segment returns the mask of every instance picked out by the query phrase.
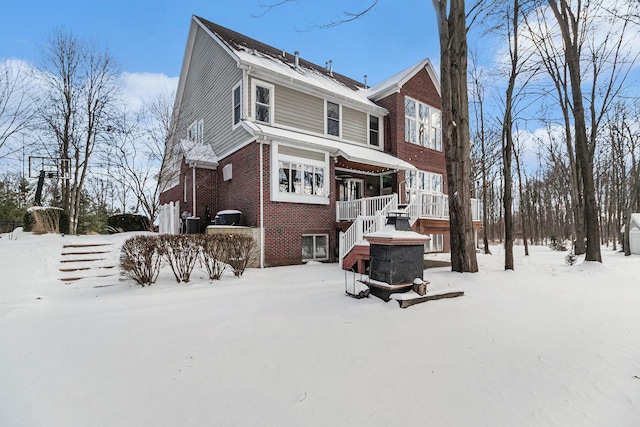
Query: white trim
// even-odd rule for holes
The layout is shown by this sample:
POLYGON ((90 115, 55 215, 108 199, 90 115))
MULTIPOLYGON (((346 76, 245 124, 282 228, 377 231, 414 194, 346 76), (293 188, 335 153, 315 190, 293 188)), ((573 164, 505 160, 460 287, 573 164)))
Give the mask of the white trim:
POLYGON ((242 79, 232 88, 231 95, 231 113, 232 131, 241 126, 242 121, 244 117, 243 115, 244 103, 243 101, 244 95, 242 87, 242 79), (240 89, 240 96, 239 105, 240 109, 238 121, 236 124, 235 119, 235 93, 236 89, 240 89))
POLYGON ((400 92, 401 88, 412 78, 423 69, 425 69, 430 77, 439 95, 441 95, 440 81, 434 68, 429 59, 426 58, 416 64, 415 64, 368 89, 369 93, 368 98, 374 101, 378 101, 394 93, 400 92))
POLYGON ((251 79, 251 117, 253 121, 259 123, 263 123, 273 125, 274 121, 275 109, 275 85, 253 78, 255 79, 251 79), (258 121, 255 116, 256 98, 256 87, 261 87, 269 89, 269 122, 258 121))
MULTIPOLYGON (((306 233, 301 235, 301 238, 308 237, 313 237, 313 258, 302 258, 302 261, 325 261, 329 259, 329 235, 325 233, 306 233), (326 257, 319 258, 315 256, 316 254, 316 239, 314 239, 319 236, 326 237, 326 257)), ((301 255, 302 253, 302 246, 301 248, 301 255)), ((302 243, 302 238, 300 242, 302 243)))
POLYGON ((442 141, 442 137, 440 133, 439 149, 431 138, 433 129, 438 129, 442 131, 441 121, 442 123, 442 111, 439 109, 425 102, 420 101, 412 97, 404 95, 404 104, 405 102, 404 115, 403 114, 405 130, 404 135, 404 142, 440 152, 443 152, 442 141), (415 142, 407 141, 406 138, 406 120, 408 116, 406 114, 406 99, 413 101, 415 104, 415 114, 413 118, 416 128, 415 142), (420 142, 419 132, 420 120, 420 105, 426 106, 429 110, 428 113, 429 117, 428 136, 429 145, 422 145, 420 142), (435 128, 432 123, 431 110, 437 111, 440 116, 440 128, 435 128))
POLYGON ((342 104, 326 99, 324 101, 324 136, 328 137, 333 139, 342 140, 342 136, 343 134, 342 130, 343 118, 342 104), (328 102, 338 106, 338 115, 339 113, 338 122, 338 135, 329 134, 328 131, 329 124, 328 109, 328 102))
POLYGON ((309 204, 326 205, 330 205, 330 176, 329 153, 325 151, 309 149, 305 147, 306 150, 324 154, 324 161, 320 161, 303 158, 287 155, 282 155, 278 154, 278 145, 300 148, 294 145, 273 141, 272 140, 271 145, 270 191, 271 195, 271 201, 309 204), (290 193, 281 193, 279 190, 279 161, 290 162, 324 168, 324 173, 323 182, 324 194, 319 196, 290 193))
POLYGON ((377 115, 372 114, 368 113, 367 116, 366 130, 367 136, 367 144, 370 148, 379 150, 384 152, 384 137, 383 128, 384 130, 383 122, 383 118, 377 115), (371 131, 370 125, 371 117, 376 117, 378 120, 378 145, 371 145, 370 135, 371 131))

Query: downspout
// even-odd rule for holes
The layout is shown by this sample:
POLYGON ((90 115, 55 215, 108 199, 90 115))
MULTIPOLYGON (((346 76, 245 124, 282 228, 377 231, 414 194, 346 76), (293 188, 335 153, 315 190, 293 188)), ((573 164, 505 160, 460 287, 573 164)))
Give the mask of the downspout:
POLYGON ((261 138, 259 146, 260 154, 259 152, 260 170, 260 268, 264 268, 265 250, 265 236, 264 213, 264 197, 263 156, 264 138, 261 138))
POLYGON ((196 162, 192 163, 192 190, 193 208, 192 217, 196 217, 196 187, 196 162))

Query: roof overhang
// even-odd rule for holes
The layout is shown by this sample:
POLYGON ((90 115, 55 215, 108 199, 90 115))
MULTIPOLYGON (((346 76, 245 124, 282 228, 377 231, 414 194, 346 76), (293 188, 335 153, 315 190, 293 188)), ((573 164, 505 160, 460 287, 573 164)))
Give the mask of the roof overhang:
POLYGON ((264 140, 274 140, 279 142, 294 143, 299 146, 328 151, 330 155, 342 158, 340 166, 346 168, 371 173, 384 173, 390 171, 404 170, 417 171, 416 167, 410 163, 391 155, 378 150, 354 144, 288 130, 250 122, 245 122, 246 126, 255 136, 264 140))
POLYGON ((209 144, 200 144, 187 140, 180 140, 180 150, 186 162, 190 167, 213 170, 217 169, 218 163, 218 158, 209 144))

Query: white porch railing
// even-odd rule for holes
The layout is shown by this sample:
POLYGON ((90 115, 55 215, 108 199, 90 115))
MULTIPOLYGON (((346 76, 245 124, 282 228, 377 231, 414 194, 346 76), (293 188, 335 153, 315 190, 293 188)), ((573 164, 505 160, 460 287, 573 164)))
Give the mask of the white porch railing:
POLYGON ((341 232, 339 240, 339 264, 342 269, 342 263, 344 258, 354 247, 357 244, 364 241, 364 237, 366 234, 375 232, 381 229, 385 223, 385 215, 379 214, 378 215, 368 216, 358 216, 352 225, 348 228, 346 232, 341 232))
MULTIPOLYGON (((440 219, 444 220, 449 218, 449 214, 448 195, 441 193, 435 193, 423 191, 417 191, 412 201, 408 204, 406 209, 409 214, 411 225, 420 218, 429 219, 440 219)), ((471 199, 472 221, 481 221, 482 204, 481 200, 477 199, 471 199)))
MULTIPOLYGON (((340 267, 345 256, 359 243, 364 242, 364 235, 380 230, 384 225, 389 212, 398 209, 398 198, 396 193, 391 195, 374 197, 345 202, 336 202, 336 209, 337 221, 354 221, 345 233, 340 233, 339 244, 339 259, 340 267)), ((418 191, 413 199, 405 209, 409 216, 411 225, 421 218, 447 220, 449 216, 448 196, 442 193, 437 193, 422 191, 418 191)), ((471 199, 472 217, 475 222, 481 220, 482 202, 478 199, 471 199)))
POLYGON ((379 214, 386 215, 391 210, 397 209, 398 205, 398 197, 396 193, 388 195, 364 198, 351 201, 340 201, 336 202, 336 221, 353 221, 359 216, 373 216, 379 214))

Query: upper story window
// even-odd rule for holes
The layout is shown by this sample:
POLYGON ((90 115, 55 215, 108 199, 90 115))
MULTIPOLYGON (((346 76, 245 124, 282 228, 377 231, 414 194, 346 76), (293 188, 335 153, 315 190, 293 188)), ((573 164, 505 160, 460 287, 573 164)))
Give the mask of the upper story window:
POLYGON ((269 84, 253 80, 252 82, 253 104, 254 120, 270 124, 273 122, 273 108, 274 86, 269 84))
POLYGON ((436 150, 442 151, 441 126, 441 112, 438 110, 425 104, 420 103, 410 98, 405 98, 405 141, 436 150))
POLYGON ((204 126, 203 125, 203 118, 198 121, 194 121, 188 128, 187 133, 187 139, 194 142, 202 144, 204 139, 203 130, 204 126))
POLYGON ((234 127, 239 124, 242 116, 242 97, 241 84, 239 84, 233 88, 232 95, 233 117, 233 125, 234 127))
POLYGON ((379 117, 375 116, 369 115, 369 144, 373 146, 380 147, 380 122, 379 117))
POLYGON ((327 126, 326 131, 328 135, 340 136, 340 105, 329 101, 327 101, 326 106, 327 126))

